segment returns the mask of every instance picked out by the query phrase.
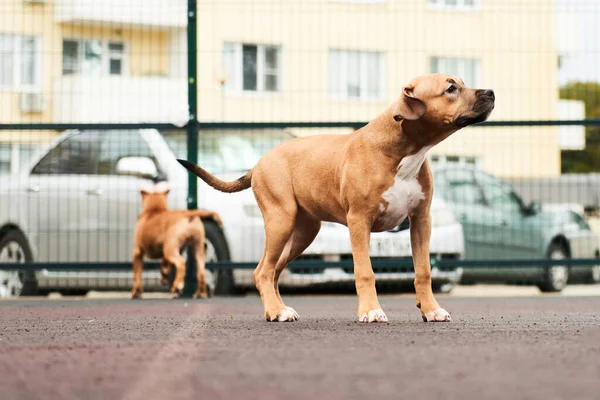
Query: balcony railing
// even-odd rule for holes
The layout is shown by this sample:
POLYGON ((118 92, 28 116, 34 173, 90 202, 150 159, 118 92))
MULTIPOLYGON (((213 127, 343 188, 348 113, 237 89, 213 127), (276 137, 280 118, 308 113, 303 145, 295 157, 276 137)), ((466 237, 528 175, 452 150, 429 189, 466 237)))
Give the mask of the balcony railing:
POLYGON ((186 26, 187 12, 187 0, 101 0, 56 0, 55 15, 56 20, 60 22, 77 23, 109 23, 113 25, 118 24, 124 26, 144 27, 181 28, 186 26))
POLYGON ((188 119, 186 100, 187 92, 186 78, 149 77, 113 76, 100 77, 94 76, 62 76, 54 85, 52 101, 54 108, 54 123, 95 123, 99 122, 110 123, 165 123, 184 124, 188 119))

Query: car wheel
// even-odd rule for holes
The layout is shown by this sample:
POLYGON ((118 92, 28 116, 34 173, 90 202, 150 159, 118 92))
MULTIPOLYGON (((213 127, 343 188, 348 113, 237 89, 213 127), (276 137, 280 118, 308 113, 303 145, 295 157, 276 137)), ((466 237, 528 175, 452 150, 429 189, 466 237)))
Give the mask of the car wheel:
POLYGON ((33 257, 26 238, 19 230, 11 230, 0 236, 0 263, 6 263, 15 264, 15 270, 10 271, 0 271, 0 297, 23 296, 31 296, 38 295, 38 289, 34 271, 19 271, 17 265, 33 261, 33 257))
MULTIPOLYGON (((206 234, 205 245, 206 263, 217 261, 229 261, 230 258, 228 246, 222 230, 214 221, 204 221, 204 225, 206 234)), ((237 292, 233 276, 233 271, 230 269, 217 269, 207 268, 206 278, 209 291, 217 295, 229 295, 236 294, 237 292)))
MULTIPOLYGON (((561 292, 566 286, 568 281, 569 273, 568 265, 554 265, 547 268, 543 280, 539 285, 539 287, 542 292, 561 292)), ((568 260, 568 255, 563 245, 555 243, 550 246, 548 253, 548 258, 555 260, 568 260)))

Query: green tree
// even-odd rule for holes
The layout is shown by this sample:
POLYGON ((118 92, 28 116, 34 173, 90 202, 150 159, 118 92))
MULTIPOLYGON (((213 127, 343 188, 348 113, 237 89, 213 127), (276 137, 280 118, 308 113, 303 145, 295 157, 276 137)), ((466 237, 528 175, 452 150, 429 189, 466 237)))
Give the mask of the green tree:
MULTIPOLYGON (((562 161, 561 169, 563 173, 573 173, 600 172, 600 126, 586 126, 586 145, 585 149, 578 151, 570 150, 562 151, 561 157, 562 161)), ((591 119, 596 119, 600 118, 600 83, 594 82, 572 82, 560 88, 560 98, 564 99, 579 100, 584 101, 586 118, 591 119)))

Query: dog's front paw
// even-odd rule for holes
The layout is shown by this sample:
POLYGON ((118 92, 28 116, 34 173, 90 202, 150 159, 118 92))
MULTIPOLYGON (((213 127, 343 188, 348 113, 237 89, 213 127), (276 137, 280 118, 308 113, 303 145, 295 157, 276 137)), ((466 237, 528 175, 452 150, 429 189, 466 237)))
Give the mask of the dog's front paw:
POLYGON ((363 313, 363 315, 359 317, 359 322, 364 323, 378 322, 387 323, 388 319, 386 315, 383 311, 382 309, 374 309, 376 310, 371 310, 367 312, 363 313))
POLYGON ((267 313, 266 317, 267 321, 272 322, 290 322, 295 321, 299 319, 299 315, 292 307, 287 307, 274 314, 273 316, 267 313))
POLYGON ((436 310, 428 312, 422 314, 423 321, 426 322, 449 322, 451 321, 451 317, 450 315, 445 309, 441 308, 437 308, 436 310))

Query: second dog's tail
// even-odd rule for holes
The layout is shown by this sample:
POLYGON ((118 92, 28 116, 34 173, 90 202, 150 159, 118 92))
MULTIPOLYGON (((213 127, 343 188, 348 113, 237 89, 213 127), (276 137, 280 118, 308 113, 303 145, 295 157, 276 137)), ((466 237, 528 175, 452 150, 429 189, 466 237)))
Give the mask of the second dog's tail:
POLYGON ((204 210, 188 210, 188 215, 190 219, 190 221, 194 218, 198 217, 201 219, 212 219, 220 225, 223 225, 222 221, 219 214, 217 212, 204 210))
POLYGON ((219 179, 211 174, 207 171, 195 164, 186 160, 177 159, 177 161, 189 171, 193 173, 215 189, 224 192, 230 193, 242 191, 251 187, 251 181, 252 171, 250 171, 243 176, 232 182, 227 182, 219 179))

